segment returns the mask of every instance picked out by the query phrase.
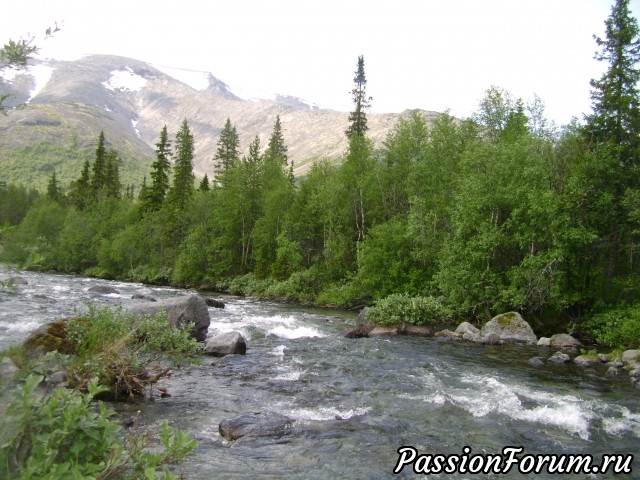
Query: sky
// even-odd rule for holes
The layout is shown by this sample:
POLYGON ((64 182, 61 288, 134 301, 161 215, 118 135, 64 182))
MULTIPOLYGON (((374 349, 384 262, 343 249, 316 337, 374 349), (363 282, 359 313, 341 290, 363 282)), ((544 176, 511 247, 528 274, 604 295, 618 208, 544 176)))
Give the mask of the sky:
MULTIPOLYGON (((600 77, 606 65, 593 59, 597 47, 592 35, 604 36, 604 24, 614 0, 182 0, 111 0, 107 2, 68 0, 30 0, 26 2, 13 2, 0 18, 0 43, 33 35, 43 58, 71 59, 88 54, 109 54, 125 56, 163 66, 206 71, 228 84, 233 92, 246 96, 276 93, 293 95, 328 108, 347 112, 352 108, 351 92, 358 55, 364 55, 368 94, 373 97, 371 112, 396 112, 416 108, 435 111, 446 111, 461 118, 472 116, 489 86, 502 88, 528 103, 536 95, 544 101, 546 116, 560 126, 590 111, 589 80, 600 77), (61 29, 52 37, 44 39, 47 26, 55 27, 55 21, 61 29)), ((640 0, 631 0, 630 9, 636 18, 640 13, 640 0)))

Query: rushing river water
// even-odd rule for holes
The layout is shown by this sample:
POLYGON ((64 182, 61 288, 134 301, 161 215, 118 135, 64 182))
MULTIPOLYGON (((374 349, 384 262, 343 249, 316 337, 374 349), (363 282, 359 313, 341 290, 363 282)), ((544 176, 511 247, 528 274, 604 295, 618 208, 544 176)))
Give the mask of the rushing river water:
MULTIPOLYGON (((164 382, 171 396, 132 406, 120 405, 116 408, 126 411, 141 410, 140 422, 151 428, 164 419, 199 438, 199 447, 184 467, 188 479, 278 478, 305 479, 392 479, 399 446, 414 446, 422 453, 460 455, 466 445, 476 453, 500 453, 505 446, 522 446, 528 454, 592 454, 596 463, 604 453, 638 454, 640 432, 640 392, 631 388, 628 375, 608 378, 602 369, 581 369, 572 365, 533 367, 526 360, 535 355, 549 356, 553 352, 536 347, 487 346, 411 337, 347 339, 342 335, 356 321, 353 313, 306 309, 250 299, 225 297, 226 309, 210 309, 212 321, 209 334, 239 330, 248 341, 247 355, 218 359, 207 357, 201 366, 182 368, 164 382), (218 422, 243 413, 273 411, 296 419, 292 432, 283 438, 225 441, 218 435, 218 422)), ((12 290, 0 290, 0 350, 21 340, 41 324, 82 310, 90 303, 113 305, 131 303, 134 292, 162 299, 186 294, 181 290, 60 275, 19 272, 28 283, 12 290), (87 291, 91 286, 107 284, 116 288, 120 294, 96 295, 87 291)), ((545 473, 528 477, 512 472, 507 475, 481 474, 428 475, 421 478, 485 479, 498 478, 559 478, 545 473)), ((612 478, 611 474, 564 476, 564 478, 612 478)), ((632 473, 625 478, 640 478, 640 466, 635 458, 632 473)), ((409 465, 397 477, 410 478, 416 476, 409 465)), ((13 274, 0 270, 0 281, 13 274)))

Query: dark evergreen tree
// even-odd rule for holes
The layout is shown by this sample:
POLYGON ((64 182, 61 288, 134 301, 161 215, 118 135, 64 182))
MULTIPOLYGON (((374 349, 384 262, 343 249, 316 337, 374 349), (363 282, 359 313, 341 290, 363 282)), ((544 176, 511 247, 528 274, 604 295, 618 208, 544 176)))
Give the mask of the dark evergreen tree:
POLYGON ((90 177, 90 164, 88 160, 86 160, 83 165, 80 177, 71 184, 71 200, 73 205, 80 210, 84 210, 90 202, 92 189, 91 190, 90 177))
POLYGON ((358 57, 357 68, 354 78, 354 87, 351 92, 355 109, 350 113, 349 118, 350 125, 346 132, 347 137, 359 136, 363 136, 368 128, 366 115, 365 111, 369 108, 372 97, 368 97, 366 93, 366 85, 367 81, 365 76, 364 65, 364 58, 362 55, 358 57))
POLYGON ((235 126, 233 126, 229 118, 227 118, 225 125, 220 135, 217 145, 217 150, 213 160, 217 175, 221 174, 232 166, 239 157, 239 137, 235 126))
POLYGON ((191 199, 195 190, 194 185, 195 177, 193 171, 194 145, 194 140, 189 128, 188 122, 185 118, 179 131, 176 135, 176 150, 175 155, 173 184, 169 193, 169 200, 171 204, 181 210, 184 209, 191 199))
POLYGON ((200 183, 199 186, 198 190, 202 192, 205 192, 210 191, 210 183, 207 174, 205 174, 200 183))
POLYGON ((141 196, 149 209, 154 210, 158 210, 162 205, 166 195, 170 188, 169 177, 171 169, 170 159, 171 155, 171 143, 168 137, 166 124, 161 131, 159 140, 156 144, 156 158, 152 164, 151 178, 152 182, 151 186, 147 187, 144 196, 141 191, 141 196))
POLYGON ((267 148, 265 152, 265 159, 269 160, 274 159, 278 159, 284 167, 288 165, 288 148, 285 143, 282 131, 281 123, 279 115, 277 115, 273 131, 270 137, 267 148))
POLYGON ((58 181, 57 182, 56 174, 55 170, 53 170, 48 183, 47 188, 47 198, 52 202, 60 202, 63 197, 63 193, 58 181))
POLYGON ((607 62, 609 67, 599 80, 593 79, 591 83, 592 114, 586 117, 587 123, 585 130, 589 140, 599 145, 608 143, 614 146, 618 160, 624 165, 637 165, 640 145, 640 95, 638 89, 640 78, 638 63, 640 59, 640 34, 637 19, 629 12, 629 0, 617 0, 605 22, 606 28, 606 39, 593 36, 600 50, 594 57, 599 61, 607 62))
POLYGON ((105 159, 105 184, 103 189, 107 197, 116 198, 120 198, 121 184, 119 174, 119 158, 117 152, 112 149, 107 152, 105 159))
POLYGON ((106 184, 106 153, 104 132, 102 130, 99 135, 98 144, 95 154, 95 159, 92 168, 92 173, 90 182, 92 195, 96 197, 98 193, 106 184))

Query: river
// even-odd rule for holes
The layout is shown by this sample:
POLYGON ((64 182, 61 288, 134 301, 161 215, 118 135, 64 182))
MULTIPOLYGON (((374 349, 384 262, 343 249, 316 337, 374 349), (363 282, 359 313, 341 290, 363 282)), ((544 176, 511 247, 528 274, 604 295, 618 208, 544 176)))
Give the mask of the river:
MULTIPOLYGON (((539 347, 485 346, 411 337, 347 339, 342 334, 356 321, 353 313, 303 308, 246 298, 220 297, 227 304, 225 309, 210 309, 212 322, 208 333, 240 331, 248 341, 247 355, 219 359, 207 357, 202 365, 184 367, 163 382, 172 396, 134 405, 117 405, 119 411, 140 411, 140 422, 152 430, 163 418, 199 438, 199 447, 184 466, 187 479, 277 478, 282 479, 380 479, 417 477, 409 465, 397 475, 392 474, 401 446, 414 446, 421 453, 460 455, 467 445, 473 454, 501 452, 504 446, 522 446, 527 454, 592 454, 596 463, 602 454, 637 454, 640 434, 640 393, 631 387, 628 376, 606 377, 604 368, 584 369, 571 365, 533 367, 526 362, 530 357, 554 353, 539 347), (218 435, 219 421, 246 412, 274 411, 296 419, 292 433, 279 439, 225 441, 218 435)), ((90 302, 102 305, 129 304, 134 292, 162 299, 186 294, 184 290, 70 276, 2 270, 0 280, 19 274, 28 284, 0 290, 0 350, 20 341, 41 324, 84 310, 90 302), (87 290, 94 285, 115 286, 119 294, 95 295, 87 290)), ((555 478, 559 476, 541 474, 527 477, 513 471, 507 475, 483 474, 446 474, 419 476, 432 479, 555 478)), ((604 479, 612 475, 582 474, 563 478, 604 479)), ((638 459, 631 464, 635 471, 625 478, 640 478, 638 459)))

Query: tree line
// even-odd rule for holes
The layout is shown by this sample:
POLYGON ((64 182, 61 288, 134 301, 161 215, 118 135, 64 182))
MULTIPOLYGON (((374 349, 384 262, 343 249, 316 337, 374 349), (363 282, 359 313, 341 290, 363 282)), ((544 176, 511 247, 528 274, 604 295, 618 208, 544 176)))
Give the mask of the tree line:
POLYGON ((538 97, 526 102, 497 87, 488 88, 474 116, 460 121, 445 112, 430 124, 418 110, 398 122, 378 149, 367 136, 366 112, 372 99, 367 96, 364 57, 358 57, 353 90, 354 110, 349 116, 348 147, 339 164, 318 160, 303 179, 295 180, 279 116, 265 147, 256 136, 241 157, 238 133, 230 118, 223 126, 214 158, 215 176, 196 182, 193 172, 193 139, 186 118, 171 143, 166 126, 160 133, 148 183, 145 178, 136 199, 131 187, 123 189, 119 182, 117 152, 105 150, 101 134, 93 163, 86 163, 77 180, 63 193, 53 173, 45 197, 0 190, 0 208, 14 197, 23 204, 24 219, 1 217, 0 222, 11 222, 4 229, 2 258, 28 267, 155 283, 216 288, 239 293, 255 293, 328 305, 362 306, 399 294, 439 303, 450 318, 485 319, 507 310, 521 311, 541 333, 572 330, 612 346, 640 345, 640 96, 638 92, 640 39, 637 20, 629 13, 628 0, 616 0, 606 21, 606 38, 596 38, 597 58, 608 65, 602 77, 591 81, 592 113, 558 130, 545 119, 543 103, 538 97))

